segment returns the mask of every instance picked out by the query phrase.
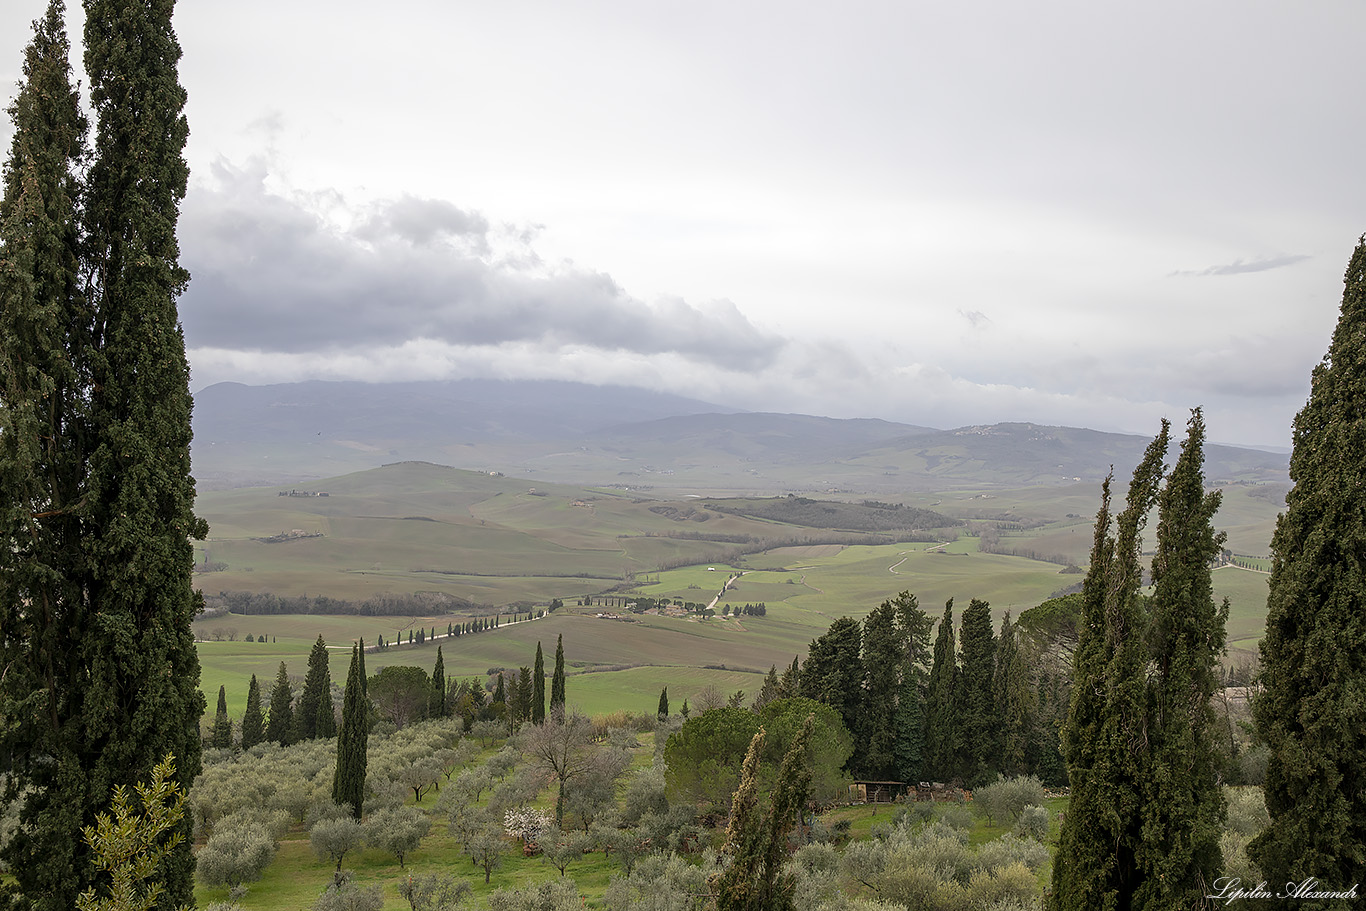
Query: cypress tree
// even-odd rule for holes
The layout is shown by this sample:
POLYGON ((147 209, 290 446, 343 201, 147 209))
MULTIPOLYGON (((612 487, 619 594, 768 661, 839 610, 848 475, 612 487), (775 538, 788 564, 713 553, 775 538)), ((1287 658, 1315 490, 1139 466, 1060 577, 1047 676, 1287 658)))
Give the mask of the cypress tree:
POLYGON ((929 674, 930 656, 929 635, 934 623, 919 606, 915 596, 903 591, 894 602, 898 609, 898 621, 905 649, 904 669, 897 698, 894 753, 896 774, 901 781, 916 782, 921 781, 925 758, 925 703, 929 674))
POLYGON ((555 717, 563 717, 565 710, 565 676, 563 642, 562 633, 558 638, 550 695, 550 714, 555 717))
MULTIPOLYGON (((1274 534, 1266 632, 1261 644, 1262 691, 1252 704, 1257 731, 1271 752, 1264 786, 1271 825, 1249 845, 1249 853, 1270 883, 1302 882, 1313 876, 1329 888, 1346 888, 1359 880, 1366 863, 1366 744, 1366 534, 1366 468, 1362 454, 1366 452, 1366 235, 1360 238, 1347 267, 1340 316, 1325 358, 1313 371, 1310 398, 1294 420, 1290 473, 1293 484, 1274 534)), ((1297 901, 1288 904, 1308 908, 1314 903, 1297 901)))
POLYGON ((0 203, 0 524, 0 716, 0 751, 13 774, 6 779, 0 801, 18 800, 20 816, 32 823, 0 846, 22 893, 39 902, 47 889, 59 890, 49 908, 69 907, 91 874, 79 827, 93 823, 94 788, 86 783, 88 768, 79 730, 69 722, 80 715, 84 671, 79 637, 91 624, 83 589, 84 565, 79 510, 87 467, 83 437, 62 428, 81 426, 86 416, 82 399, 87 370, 84 331, 90 319, 79 276, 76 170, 85 156, 86 125, 69 72, 69 49, 61 3, 51 2, 26 51, 20 93, 9 110, 15 129, 4 173, 4 195, 0 203))
POLYGON ((441 718, 446 716, 446 686, 444 674, 444 663, 441 646, 438 646, 436 659, 432 676, 430 708, 429 713, 431 717, 441 718))
MULTIPOLYGON (((78 187, 74 165, 83 152, 84 128, 68 74, 67 41, 58 3, 50 6, 25 59, 25 84, 13 110, 16 128, 3 205, 3 328, 2 438, 4 594, 6 693, 27 685, 20 710, 31 723, 6 733, 12 755, 19 755, 14 782, 27 789, 21 814, 27 825, 6 849, 20 892, 37 908, 68 908, 97 875, 80 827, 92 824, 116 785, 145 781, 168 753, 175 755, 175 784, 185 790, 200 770, 202 698, 190 622, 200 603, 191 588, 192 538, 203 538, 208 528, 193 514, 189 456, 191 399, 176 300, 189 278, 179 265, 175 227, 186 184, 184 97, 176 72, 179 50, 170 21, 173 3, 145 5, 86 0, 85 61, 96 128, 93 158, 78 187)), ((192 900, 191 820, 184 819, 181 839, 153 871, 163 908, 192 900)))
POLYGON ((657 718, 661 720, 666 720, 670 714, 667 690, 667 686, 662 688, 657 709, 657 718))
POLYGON ((322 714, 322 707, 325 695, 330 703, 330 672, 328 652, 323 638, 320 634, 314 644, 310 653, 303 690, 296 708, 296 721, 300 740, 307 740, 326 735, 319 731, 319 725, 322 714))
POLYGON ((827 704, 838 711, 847 728, 853 733, 859 730, 862 705, 863 666, 861 660, 861 628, 858 622, 848 617, 842 617, 833 622, 826 633, 811 643, 806 661, 801 670, 800 695, 827 704))
POLYGON ((227 710, 225 686, 220 686, 217 707, 211 737, 211 744, 214 749, 230 749, 232 745, 232 725, 227 710))
POLYGON ((999 766, 999 719, 996 707, 994 688, 996 642, 992 629, 989 603, 973 598, 963 615, 960 633, 961 665, 957 680, 955 700, 959 721, 958 737, 962 775, 969 786, 975 787, 985 783, 999 766))
POLYGON ((879 780, 890 780, 897 774, 895 757, 897 704, 901 681, 906 674, 907 656, 901 633, 896 624, 896 607, 892 600, 886 600, 865 618, 862 633, 862 685, 860 689, 859 727, 853 756, 858 757, 857 771, 864 777, 879 780))
POLYGON ((518 706, 518 721, 526 721, 530 719, 533 693, 532 672, 531 667, 523 666, 518 671, 518 689, 520 696, 520 702, 518 706))
POLYGON ((504 673, 500 671, 497 677, 497 679, 492 697, 492 702, 496 704, 502 704, 506 709, 507 700, 504 673))
POLYGON ((1142 836, 1136 859, 1143 881, 1135 897, 1135 908, 1161 909, 1199 906, 1223 870, 1220 841, 1226 814, 1220 778, 1213 697, 1218 681, 1216 667, 1224 650, 1228 600, 1216 607, 1209 569, 1222 550, 1225 534, 1215 533, 1211 521, 1220 504, 1220 492, 1205 493, 1202 467, 1205 427, 1198 408, 1192 414, 1181 453, 1158 500, 1159 519, 1147 642, 1149 657, 1144 671, 1148 684, 1147 762, 1151 771, 1145 777, 1142 836))
POLYGON ((1035 737, 1038 710, 1036 690, 1029 671, 1029 663, 1021 643, 1018 630, 1006 612, 998 640, 996 671, 994 685, 999 723, 1001 754, 1000 759, 1001 772, 1009 776, 1018 776, 1036 771, 1033 767, 1036 758, 1035 737))
POLYGON ((265 739, 287 747, 298 741, 297 729, 291 704, 292 694, 286 664, 282 660, 280 664, 270 698, 269 716, 266 730, 265 739))
POLYGON ((337 741, 337 753, 332 796, 334 803, 349 805, 355 818, 361 819, 363 812, 364 793, 368 759, 368 740, 370 716, 364 671, 363 642, 354 646, 343 701, 342 721, 337 741))
POLYGON ((260 690, 256 675, 252 674, 250 683, 246 707, 241 726, 242 747, 244 751, 265 740, 264 720, 262 715, 260 690))
POLYGON ((958 743, 954 701, 957 669, 952 607, 954 600, 948 599, 934 645, 933 660, 927 686, 924 730, 925 774, 936 780, 950 778, 957 774, 957 755, 958 743))
POLYGON ((1141 836, 1144 779, 1150 770, 1135 746, 1146 741, 1145 618, 1139 594, 1143 576, 1140 561, 1141 531, 1158 496, 1170 426, 1164 421, 1159 436, 1149 445, 1131 481, 1126 506, 1117 519, 1115 535, 1111 535, 1111 477, 1102 485, 1102 503, 1097 515, 1090 565, 1082 587, 1082 621, 1075 653, 1072 702, 1062 739, 1071 781, 1071 802, 1063 824, 1054 864, 1050 908, 1060 911, 1131 907, 1140 879, 1137 858, 1141 836))

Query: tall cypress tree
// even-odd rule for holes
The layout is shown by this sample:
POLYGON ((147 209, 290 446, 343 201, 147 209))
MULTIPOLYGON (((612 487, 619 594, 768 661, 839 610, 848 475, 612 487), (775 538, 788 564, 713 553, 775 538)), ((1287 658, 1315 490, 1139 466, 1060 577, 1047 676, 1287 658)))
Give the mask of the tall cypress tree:
POLYGON ((531 721, 535 724, 542 724, 545 718, 546 702, 544 661, 541 643, 538 640, 536 651, 533 672, 533 693, 531 707, 531 721))
POLYGON ((862 633, 862 684, 860 691, 859 727, 853 757, 858 757, 856 771, 864 777, 879 780, 891 780, 897 773, 895 757, 897 705, 901 680, 906 674, 907 656, 901 633, 896 624, 896 607, 892 600, 885 600, 865 618, 862 633))
MULTIPOLYGON (((7 536, 26 510, 36 541, 15 553, 9 540, 0 544, 8 559, 42 568, 40 575, 17 574, 5 598, 7 648, 26 653, 25 670, 48 711, 20 729, 16 746, 47 766, 31 778, 21 762, 17 777, 30 789, 20 816, 28 823, 8 849, 22 893, 38 908, 68 908, 96 876, 80 828, 93 822, 114 786, 146 780, 167 753, 175 755, 176 785, 186 789, 201 769, 199 723, 204 707, 190 622, 200 602, 191 587, 192 539, 205 536, 206 524, 194 515, 189 456, 191 399, 176 300, 189 278, 177 262, 176 221, 186 185, 184 96, 176 72, 180 50, 170 23, 174 3, 134 4, 112 0, 86 0, 85 61, 96 124, 94 156, 84 176, 80 225, 62 215, 74 197, 70 151, 77 148, 80 130, 65 62, 66 39, 55 4, 40 27, 26 65, 27 88, 45 87, 16 106, 16 144, 25 150, 6 172, 5 231, 33 218, 33 240, 13 249, 5 236, 5 310, 18 301, 17 321, 39 330, 5 337, 2 362, 25 365, 25 383, 4 382, 8 394, 36 389, 45 395, 40 439, 15 435, 18 460, 38 449, 63 454, 45 465, 13 460, 0 474, 38 470, 43 480, 6 487, 7 536), (60 340, 41 331, 53 325, 35 306, 60 305, 60 340), (17 185, 27 194, 58 190, 43 204, 13 195, 17 185), (79 293, 59 302, 55 289, 73 289, 72 274, 80 277, 79 293), (78 268, 58 273, 69 263, 73 236, 78 268), (48 639, 57 634, 68 642, 54 649, 48 639), (28 637, 28 626, 51 632, 28 637), (48 119, 39 129, 29 114, 48 119)), ((153 874, 163 908, 192 900, 191 820, 185 818, 182 841, 166 854, 153 874)), ((31 409, 14 420, 31 421, 31 409)))
POLYGON ((429 716, 437 718, 446 717, 446 686, 444 674, 444 662, 441 646, 438 646, 431 684, 431 694, 429 716))
POLYGON ((895 756, 897 778, 907 782, 920 782, 925 760, 925 705, 931 659, 929 636, 934 622, 919 605, 915 596, 903 591, 895 601, 898 612, 898 622, 906 652, 903 676, 897 698, 895 756))
POLYGON ((344 695, 341 727, 337 740, 337 753, 332 796, 335 803, 350 805, 354 818, 361 819, 363 812, 364 792, 368 758, 368 740, 370 715, 363 661, 363 642, 354 646, 344 695))
POLYGON ((1218 682, 1216 667, 1224 650, 1228 600, 1216 606, 1209 569, 1221 551, 1226 535, 1213 531, 1212 519, 1220 504, 1220 492, 1205 493, 1203 482, 1204 421, 1199 409, 1193 411, 1183 448, 1160 496, 1156 554, 1152 566, 1154 589, 1151 597, 1145 673, 1148 685, 1147 761, 1151 772, 1145 776, 1142 838, 1136 860, 1143 881, 1135 897, 1135 908, 1161 909, 1199 906, 1222 871, 1220 840, 1225 818, 1225 804, 1220 779, 1213 696, 1218 682))
POLYGON ((667 690, 667 686, 662 688, 657 708, 657 718, 660 720, 666 720, 670 714, 667 690))
POLYGON ((1035 726, 1037 722, 1037 694, 1029 670, 1026 655, 1021 646, 1018 631, 1007 612, 1003 620, 998 642, 994 686, 1000 738, 1000 769, 1005 775, 1016 776, 1032 772, 1036 754, 1035 743, 1035 726))
POLYGON ((249 749, 265 739, 265 731, 264 720, 261 705, 261 696, 257 677, 253 674, 250 681, 247 702, 241 726, 241 744, 244 751, 249 749))
POLYGON ((1347 267, 1340 316, 1325 358, 1314 370, 1310 398, 1295 419, 1290 472, 1294 484, 1274 533, 1266 634, 1261 643, 1262 693, 1253 703, 1254 721, 1270 752, 1265 787, 1270 826, 1249 845, 1249 853, 1270 883, 1301 882, 1313 876, 1329 887, 1347 888, 1366 870, 1366 758, 1366 512, 1366 462, 1366 235, 1360 238, 1347 267))
POLYGON ((328 651, 323 637, 319 634, 310 653, 304 685, 295 713, 300 741, 327 735, 319 731, 319 726, 324 698, 330 703, 330 672, 328 651))
POLYGON ((1141 531, 1157 498, 1170 431, 1166 420, 1158 437, 1148 446, 1131 482, 1125 509, 1119 515, 1115 534, 1111 535, 1110 477, 1103 485, 1089 568, 1083 584, 1082 622, 1074 658, 1073 700, 1064 731, 1064 749, 1071 780, 1071 802, 1060 833, 1059 849, 1055 857, 1050 908, 1061 911, 1130 907, 1141 881, 1138 866, 1145 776, 1151 771, 1137 747, 1146 740, 1145 617, 1140 598, 1142 571, 1140 560, 1141 531))
POLYGON ((563 644, 562 634, 558 636, 554 668, 551 685, 549 710, 552 716, 562 718, 565 711, 565 674, 563 644))
POLYGON ((265 736, 266 740, 287 746, 297 742, 298 738, 292 704, 292 692, 286 665, 282 660, 280 664, 270 698, 269 715, 265 736))
POLYGON ((986 782, 999 766, 999 719, 995 703, 994 684, 996 641, 992 629, 989 603, 973 598, 963 615, 960 633, 961 665, 957 681, 955 700, 959 721, 959 739, 961 774, 969 786, 976 787, 986 782))
POLYGON ((0 524, 0 712, 0 749, 12 768, 0 800, 19 800, 20 819, 26 823, 2 848, 22 892, 38 902, 50 888, 58 892, 47 908, 74 907, 74 897, 91 875, 79 827, 93 822, 94 796, 77 726, 70 723, 82 711, 80 633, 91 624, 84 592, 85 562, 80 525, 87 447, 80 429, 86 418, 83 392, 88 374, 86 333, 90 319, 80 280, 77 169, 84 157, 86 125, 71 78, 62 4, 53 0, 26 51, 20 93, 9 110, 15 129, 4 173, 4 195, 0 202, 0 524))
POLYGON ((935 641, 932 664, 927 686, 924 734, 925 766, 924 773, 934 779, 949 779, 957 774, 957 728, 954 701, 957 670, 955 640, 953 621, 953 599, 948 599, 935 641))
POLYGON ((225 686, 220 686, 216 712, 211 737, 211 744, 214 749, 229 749, 232 745, 232 724, 227 711, 225 686))
POLYGON ((807 660, 802 667, 800 679, 800 695, 827 704, 838 711, 847 728, 853 733, 859 730, 862 705, 863 666, 861 660, 862 631, 859 623, 847 616, 833 621, 826 633, 814 640, 809 647, 807 660))

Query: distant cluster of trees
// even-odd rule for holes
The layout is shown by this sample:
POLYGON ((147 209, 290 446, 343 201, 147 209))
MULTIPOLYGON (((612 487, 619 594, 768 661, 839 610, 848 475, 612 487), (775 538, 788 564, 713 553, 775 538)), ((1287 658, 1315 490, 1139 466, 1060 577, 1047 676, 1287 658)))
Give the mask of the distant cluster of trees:
POLYGON ((267 592, 221 591, 214 595, 204 595, 205 610, 222 610, 239 615, 317 614, 322 615, 407 616, 440 613, 490 613, 498 610, 491 605, 479 605, 445 593, 425 592, 406 594, 383 594, 361 601, 350 601, 321 595, 282 596, 267 592))
POLYGON ((847 772, 861 779, 917 783, 921 781, 960 782, 974 788, 1000 775, 1036 775, 1055 786, 1067 783, 1056 734, 1068 702, 1068 677, 1053 641, 1024 633, 1006 616, 998 636, 992 630, 989 603, 974 599, 964 614, 960 636, 954 632, 952 600, 946 605, 932 652, 929 639, 935 624, 908 591, 876 607, 862 623, 847 617, 836 620, 825 634, 812 642, 804 663, 797 658, 782 674, 772 667, 754 703, 761 707, 774 700, 799 696, 833 707, 854 739, 847 772))

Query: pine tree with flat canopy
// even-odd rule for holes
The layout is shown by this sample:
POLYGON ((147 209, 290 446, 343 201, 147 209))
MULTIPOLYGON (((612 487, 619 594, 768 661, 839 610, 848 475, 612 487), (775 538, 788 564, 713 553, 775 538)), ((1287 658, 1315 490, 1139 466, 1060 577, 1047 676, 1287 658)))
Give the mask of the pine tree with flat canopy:
MULTIPOLYGON (((175 785, 187 789, 201 768, 199 666, 190 624, 201 602, 192 589, 193 538, 204 538, 208 527, 193 514, 189 375, 175 302, 189 280, 179 263, 176 224, 187 181, 185 97, 176 73, 180 49, 170 22, 174 4, 85 0, 85 63, 96 126, 93 157, 84 165, 83 125, 69 75, 67 43, 59 3, 50 5, 27 55, 0 218, 4 252, 0 278, 2 444, 0 627, 5 630, 5 682, 0 717, 26 720, 4 734, 7 755, 20 755, 13 781, 28 789, 20 814, 25 827, 5 848, 18 889, 35 908, 68 909, 95 878, 93 855, 79 834, 106 805, 115 786, 147 779, 166 754, 175 755, 175 785)), ((191 821, 181 822, 182 839, 157 865, 163 908, 192 900, 191 821)))
MULTIPOLYGON (((1324 361, 1314 368, 1309 400, 1295 418, 1290 473, 1294 483, 1274 534, 1266 635, 1261 644, 1262 692, 1253 702, 1254 723, 1271 751, 1264 786, 1271 825, 1249 845, 1248 853, 1270 883, 1302 882, 1313 876, 1327 889, 1348 889, 1366 869, 1366 684, 1366 440, 1366 235, 1362 236, 1349 262, 1339 320, 1324 361)), ((1348 903, 1294 901, 1296 908, 1347 907, 1348 903)))

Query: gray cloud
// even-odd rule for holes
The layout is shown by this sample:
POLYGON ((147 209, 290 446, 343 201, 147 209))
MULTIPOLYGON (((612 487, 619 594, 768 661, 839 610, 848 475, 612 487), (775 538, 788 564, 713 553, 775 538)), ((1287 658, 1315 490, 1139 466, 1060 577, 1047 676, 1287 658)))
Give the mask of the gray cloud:
POLYGON ((1178 270, 1170 273, 1168 277, 1205 276, 1226 276, 1267 271, 1292 265, 1311 259, 1309 255, 1297 254, 1279 254, 1271 257, 1261 256, 1248 260, 1240 258, 1230 263, 1210 266, 1202 270, 1178 270))
POLYGON ((677 298, 650 304, 632 297, 608 275, 571 265, 545 263, 527 244, 535 228, 494 229, 484 217, 443 201, 408 196, 368 206, 343 226, 334 225, 318 209, 336 209, 337 199, 311 200, 269 192, 263 164, 239 170, 220 162, 215 169, 215 187, 195 187, 187 198, 181 224, 183 260, 194 278, 180 308, 189 346, 287 353, 390 347, 421 339, 462 346, 534 343, 549 350, 569 346, 652 355, 671 353, 709 364, 744 364, 754 370, 769 363, 788 342, 757 329, 730 301, 699 307, 677 298))

